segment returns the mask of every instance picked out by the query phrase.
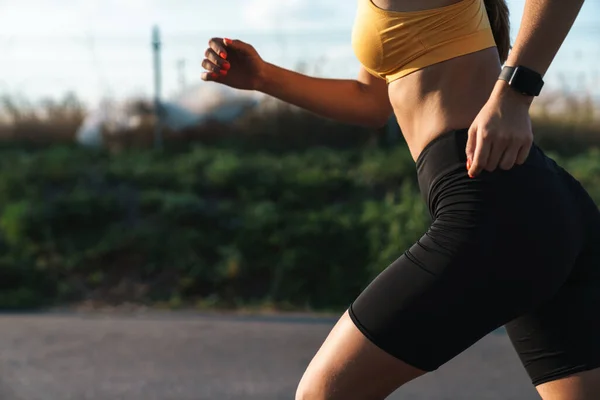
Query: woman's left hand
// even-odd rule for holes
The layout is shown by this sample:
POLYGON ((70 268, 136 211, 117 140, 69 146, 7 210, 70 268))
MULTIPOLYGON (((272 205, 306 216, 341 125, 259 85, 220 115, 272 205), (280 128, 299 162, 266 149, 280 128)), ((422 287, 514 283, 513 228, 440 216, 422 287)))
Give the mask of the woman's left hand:
POLYGON ((531 121, 529 114, 529 109, 533 99, 517 92, 504 81, 498 80, 493 92, 488 101, 478 114, 469 130, 466 149, 467 161, 467 169, 470 177, 474 177, 484 170, 493 171, 499 167, 504 170, 510 169, 516 164, 523 164, 527 158, 533 142, 533 137, 531 121))

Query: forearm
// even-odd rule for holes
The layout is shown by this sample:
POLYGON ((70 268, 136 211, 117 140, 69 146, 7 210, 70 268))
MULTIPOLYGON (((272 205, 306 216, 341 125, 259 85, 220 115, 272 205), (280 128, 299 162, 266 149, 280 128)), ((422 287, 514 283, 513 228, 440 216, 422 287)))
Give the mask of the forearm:
POLYGON ((545 74, 571 28, 585 0, 526 0, 525 7, 520 28, 512 50, 509 55, 506 65, 514 66, 519 65, 525 66, 543 75, 545 74))
POLYGON ((382 114, 375 102, 368 101, 369 95, 362 83, 356 80, 330 79, 311 77, 270 64, 267 64, 258 90, 264 93, 324 117, 351 124, 373 127, 382 125, 382 114))

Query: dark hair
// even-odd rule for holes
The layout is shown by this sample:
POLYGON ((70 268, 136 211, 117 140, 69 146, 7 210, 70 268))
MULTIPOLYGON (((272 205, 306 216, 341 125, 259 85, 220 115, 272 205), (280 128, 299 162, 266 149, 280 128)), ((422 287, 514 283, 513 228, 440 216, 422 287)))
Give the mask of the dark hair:
POLYGON ((484 0, 485 5, 499 54, 501 63, 504 64, 508 56, 508 54, 511 48, 510 31, 509 10, 505 0, 484 0))

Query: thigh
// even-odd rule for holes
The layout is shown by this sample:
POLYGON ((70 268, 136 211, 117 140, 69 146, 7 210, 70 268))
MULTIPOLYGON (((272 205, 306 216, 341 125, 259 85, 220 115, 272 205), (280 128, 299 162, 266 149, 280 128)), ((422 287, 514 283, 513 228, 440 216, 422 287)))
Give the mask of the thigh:
POLYGON ((510 338, 518 354, 534 385, 539 386, 600 367, 600 313, 597 308, 600 303, 600 251, 590 248, 590 251, 582 254, 573 269, 573 274, 552 298, 534 310, 510 322, 506 326, 510 338))
POLYGON ((345 400, 350 398, 375 400, 384 399, 405 383, 426 373, 413 367, 390 355, 375 345, 359 331, 346 311, 336 324, 309 365, 300 382, 296 395, 296 400, 345 400))
POLYGON ((458 231, 438 221, 433 222, 431 229, 401 257, 384 270, 358 297, 349 308, 350 316, 359 330, 376 345, 397 358, 423 371, 434 371, 471 346, 486 335, 522 314, 532 303, 531 276, 524 274, 525 267, 505 250, 510 247, 510 242, 499 235, 493 239, 493 245, 473 245, 475 241, 465 228, 458 231))
POLYGON ((443 244, 435 221, 431 229, 410 249, 375 278, 353 303, 332 331, 310 364, 298 389, 297 399, 342 399, 351 398, 382 399, 403 384, 429 371, 433 371, 469 347, 484 336, 520 314, 518 296, 509 301, 506 295, 510 288, 510 280, 497 280, 503 265, 492 263, 486 252, 474 250, 452 230, 445 230, 443 244))

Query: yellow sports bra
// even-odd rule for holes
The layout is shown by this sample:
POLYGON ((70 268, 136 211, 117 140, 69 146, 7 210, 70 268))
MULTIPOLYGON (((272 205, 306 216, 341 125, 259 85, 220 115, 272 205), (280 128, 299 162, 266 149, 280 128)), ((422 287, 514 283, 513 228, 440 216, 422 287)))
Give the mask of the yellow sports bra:
POLYGON ((495 42, 486 10, 484 0, 462 0, 448 6, 427 10, 408 12, 387 11, 378 7, 370 0, 358 0, 358 9, 352 33, 352 44, 356 56, 367 71, 386 80, 388 84, 393 81, 428 66, 453 58, 495 46, 495 42))

